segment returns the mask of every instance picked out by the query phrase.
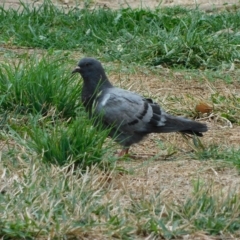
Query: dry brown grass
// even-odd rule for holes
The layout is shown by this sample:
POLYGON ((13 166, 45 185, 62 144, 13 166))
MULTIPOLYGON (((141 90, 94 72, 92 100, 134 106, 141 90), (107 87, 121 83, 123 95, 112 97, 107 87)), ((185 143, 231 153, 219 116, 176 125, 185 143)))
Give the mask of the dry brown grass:
MULTIPOLYGON (((63 6, 67 8, 74 6, 76 3, 83 7, 85 2, 90 4, 90 6, 94 7, 98 6, 108 8, 117 9, 120 7, 127 7, 129 6, 133 8, 144 7, 151 8, 155 8, 159 5, 165 7, 180 6, 193 7, 193 8, 197 6, 201 9, 208 11, 213 11, 211 10, 226 8, 230 8, 234 6, 239 5, 239 0, 227 0, 229 1, 221 0, 216 1, 212 0, 165 0, 161 1, 153 0, 128 0, 130 1, 122 0, 117 1, 113 0, 91 0, 87 1, 77 0, 52 0, 53 3, 62 7, 63 6)), ((20 0, 4 0, 5 5, 6 9, 10 7, 18 9, 20 5, 20 0)), ((34 4, 37 5, 41 4, 44 1, 43 0, 35 1, 34 4)), ((32 2, 28 0, 24 0, 23 2, 32 4, 32 2)))
MULTIPOLYGON (((186 199, 192 197, 195 191, 194 187, 199 179, 203 186, 211 186, 212 193, 217 195, 222 194, 226 196, 234 189, 236 194, 240 193, 240 184, 239 173, 235 168, 220 161, 201 161, 194 159, 190 153, 194 150, 191 140, 185 141, 180 134, 153 134, 144 141, 131 149, 132 153, 137 154, 140 159, 128 161, 118 161, 117 166, 126 169, 129 173, 120 173, 116 171, 106 174, 99 170, 94 169, 80 178, 73 176, 64 169, 52 166, 48 173, 54 181, 62 181, 59 175, 64 174, 70 179, 72 194, 75 188, 80 191, 80 186, 86 180, 88 188, 97 193, 102 190, 106 192, 101 197, 101 204, 106 205, 116 206, 116 212, 129 208, 134 201, 147 200, 159 197, 166 206, 173 203, 179 206, 184 203, 186 199), (165 144, 163 149, 158 145, 159 140, 165 144)), ((178 71, 161 68, 153 70, 145 68, 134 67, 126 70, 126 66, 120 66, 116 63, 104 63, 109 72, 109 77, 115 85, 138 92, 146 96, 152 97, 163 106, 165 110, 174 114, 181 114, 189 117, 195 117, 208 124, 209 130, 201 140, 204 146, 217 145, 223 148, 239 147, 240 137, 240 125, 231 123, 225 118, 221 116, 221 112, 226 112, 232 107, 239 111, 234 104, 234 97, 239 97, 240 88, 238 80, 238 72, 222 72, 221 77, 217 77, 213 73, 209 75, 205 72, 178 71), (196 104, 203 101, 213 106, 213 113, 198 115, 195 110, 196 104), (218 103, 213 103, 212 98, 213 94, 219 94, 227 99, 218 103), (227 84, 223 78, 230 74, 233 80, 231 84, 227 84), (215 76, 215 81, 211 81, 212 76, 215 76)), ((17 158, 21 166, 18 170, 11 165, 7 166, 1 163, 0 172, 1 178, 0 189, 14 195, 22 189, 15 183, 26 185, 26 175, 32 174, 33 182, 42 181, 41 173, 39 164, 34 169, 34 164, 30 166, 23 161, 20 153, 17 158)), ((112 235, 107 236, 108 228, 99 226, 84 231, 66 224, 60 225, 69 235, 81 239, 110 239, 114 236, 119 237, 121 228, 112 235)), ((182 237, 182 239, 221 239, 216 237, 211 237, 200 231, 182 237)), ((36 50, 20 49, 10 49, 15 54, 33 54, 36 50)), ((68 57, 77 61, 82 55, 78 52, 72 52, 68 57)), ((134 239, 164 239, 159 236, 155 237, 151 235, 144 237, 138 236, 134 239)), ((42 194, 46 202, 38 203, 45 205, 50 204, 47 199, 50 193, 46 192, 42 194)), ((237 239, 235 235, 223 235, 222 239, 237 239)), ((49 238, 60 235, 52 229, 49 238)), ((6 151, 6 142, 2 142, 1 151, 6 151)), ((236 114, 235 117, 239 124, 239 114, 236 114)), ((84 211, 79 205, 79 213, 84 211)), ((39 50, 37 54, 41 54, 45 51, 39 50)), ((5 61, 6 57, 1 57, 1 61, 5 61)), ((81 217, 76 214, 73 218, 81 217)), ((163 211, 162 215, 169 213, 163 211)), ((63 193, 60 197, 65 198, 63 193)), ((104 216, 101 222, 105 221, 104 216)), ((20 152, 25 152, 22 148, 20 152)), ((135 220, 133 216, 128 214, 135 220)))
MULTIPOLYGON (((137 176, 124 176, 123 181, 125 186, 130 186, 131 191, 139 192, 143 189, 148 192, 162 190, 162 194, 168 199, 175 201, 179 201, 183 200, 192 193, 193 188, 192 182, 199 178, 204 180, 205 184, 213 183, 214 187, 223 189, 227 192, 231 187, 239 189, 239 176, 237 170, 230 168, 221 166, 221 163, 201 161, 197 161, 187 157, 185 153, 191 151, 191 141, 184 141, 181 135, 175 134, 152 134, 148 139, 132 148, 132 152, 140 155, 149 154, 158 155, 155 160, 147 162, 141 160, 128 163, 124 163, 124 167, 136 169, 137 176), (165 161, 165 157, 169 154, 165 151, 161 152, 156 142, 157 138, 169 146, 173 146, 177 153, 170 157, 170 161, 165 161)), ((196 115, 195 108, 196 104, 202 101, 210 103, 214 108, 213 112, 207 115, 199 116, 200 120, 207 122, 209 130, 201 140, 204 146, 208 146, 212 144, 220 145, 223 147, 239 147, 240 137, 240 126, 234 124, 230 124, 228 120, 221 117, 221 112, 226 111, 233 106, 225 103, 213 104, 211 99, 211 95, 217 93, 223 96, 231 97, 240 93, 240 87, 238 83, 226 84, 222 79, 216 79, 215 82, 210 82, 202 72, 199 77, 188 75, 190 73, 171 71, 167 69, 162 69, 158 74, 140 73, 128 76, 119 76, 113 75, 109 78, 114 81, 116 85, 139 92, 145 95, 152 97, 158 102, 162 104, 166 110, 172 113, 182 113, 188 117, 196 115), (177 97, 179 101, 175 101, 177 97), (185 78, 192 78, 190 80, 185 78)))
MULTIPOLYGON (((202 101, 208 103, 213 106, 213 113, 199 115, 198 119, 207 123, 209 127, 209 131, 204 136, 201 140, 204 146, 214 145, 221 145, 223 148, 238 147, 240 140, 240 127, 236 124, 232 124, 226 119, 220 116, 222 112, 234 107, 232 101, 215 104, 212 101, 211 96, 216 93, 227 98, 231 98, 234 96, 239 96, 240 87, 237 81, 237 72, 222 72, 222 76, 231 74, 234 80, 232 84, 228 84, 223 80, 219 78, 212 82, 207 78, 206 73, 199 71, 199 75, 191 71, 176 71, 163 68, 152 70, 136 67, 132 69, 126 69, 126 66, 119 66, 118 64, 107 63, 103 65, 108 69, 111 69, 109 73, 110 80, 116 85, 139 93, 152 98, 162 105, 165 110, 174 114, 180 114, 190 118, 198 115, 195 111, 196 104, 202 101), (118 74, 114 74, 117 70, 118 74)), ((131 169, 135 169, 136 176, 123 176, 122 180, 126 181, 125 186, 138 189, 145 188, 149 191, 159 190, 161 185, 166 190, 171 198, 178 200, 182 199, 188 194, 192 192, 192 187, 191 182, 198 176, 207 181, 211 181, 217 183, 222 179, 226 179, 223 186, 238 185, 238 174, 235 169, 226 167, 218 168, 215 162, 197 161, 192 159, 186 154, 193 150, 191 140, 185 141, 180 134, 151 134, 149 137, 139 144, 131 148, 132 153, 139 155, 140 159, 136 161, 126 162, 119 162, 119 165, 131 169), (158 145, 156 141, 162 141, 166 146, 163 151, 158 145), (155 155, 154 160, 147 160, 155 155)), ((9 50, 14 54, 39 54, 40 56, 46 51, 22 48, 16 48, 9 50)), ((81 53, 73 51, 67 58, 77 60, 82 57, 81 53)), ((5 57, 0 58, 5 61, 5 57)))

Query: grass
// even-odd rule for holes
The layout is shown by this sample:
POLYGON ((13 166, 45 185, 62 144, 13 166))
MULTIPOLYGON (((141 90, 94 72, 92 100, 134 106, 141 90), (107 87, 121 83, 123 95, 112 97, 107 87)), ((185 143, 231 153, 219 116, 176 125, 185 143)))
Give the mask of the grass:
POLYGON ((6 182, 14 182, 14 184, 6 184, 5 193, 1 195, 1 226, 0 235, 13 239, 59 238, 98 238, 118 238, 122 239, 141 238, 148 236, 170 239, 180 237, 193 232, 202 231, 206 234, 213 235, 218 235, 224 232, 234 233, 240 228, 239 213, 240 208, 238 195, 232 192, 227 195, 220 193, 216 196, 210 187, 203 187, 196 181, 195 186, 195 192, 180 205, 172 205, 161 199, 162 193, 158 192, 146 198, 145 192, 125 195, 113 189, 118 185, 117 180, 120 176, 113 171, 103 175, 99 170, 95 168, 83 174, 78 173, 73 174, 73 168, 47 167, 38 162, 32 162, 28 168, 24 163, 19 170, 15 169, 21 177, 13 179, 12 172, 7 171, 5 175, 6 182))
POLYGON ((105 130, 99 125, 97 129, 92 127, 94 120, 89 121, 80 102, 81 82, 72 76, 71 72, 64 62, 64 58, 58 54, 47 53, 43 56, 39 57, 35 54, 27 57, 26 56, 11 64, 7 63, 1 63, 0 74, 1 105, 2 121, 2 126, 6 133, 11 133, 12 137, 23 143, 29 151, 38 155, 43 162, 54 164, 63 165, 73 162, 83 170, 92 165, 102 162, 102 158, 106 151, 107 147, 103 147, 104 142, 108 135, 109 130, 105 130))
POLYGON ((27 113, 31 112, 40 113, 47 116, 54 107, 56 116, 59 114, 65 118, 73 117, 76 110, 79 106, 77 103, 79 99, 79 93, 81 90, 81 85, 72 79, 71 76, 70 70, 63 66, 64 64, 64 58, 56 56, 51 58, 50 56, 45 56, 40 59, 36 56, 31 56, 28 60, 26 57, 10 65, 9 63, 1 63, 0 67, 0 90, 2 94, 1 101, 2 110, 15 111, 23 113, 27 113))
MULTIPOLYGON (((20 95, 19 101, 13 101, 17 96, 15 90, 19 80, 34 83, 31 76, 37 70, 39 83, 44 82, 44 76, 50 76, 47 87, 54 88, 60 84, 53 79, 71 80, 70 84, 64 84, 65 91, 75 95, 73 90, 78 86, 76 79, 68 76, 67 67, 72 61, 68 61, 64 64, 59 56, 60 64, 56 66, 56 56, 46 54, 41 58, 36 60, 36 54, 29 58, 24 55, 19 59, 18 69, 4 63, 3 72, 9 69, 8 79, 12 85, 3 93, 9 98, 4 98, 2 110, 2 121, 3 129, 1 133, 2 151, 0 169, 2 178, 0 199, 2 211, 0 236, 4 236, 9 239, 72 238, 100 238, 140 239, 146 237, 170 239, 182 237, 189 234, 193 236, 204 231, 205 235, 220 236, 239 235, 239 194, 233 190, 228 192, 216 191, 214 183, 205 179, 198 179, 193 181, 192 186, 193 192, 177 204, 164 197, 165 190, 158 190, 148 192, 150 188, 144 184, 140 192, 137 185, 131 189, 127 189, 137 177, 139 170, 139 166, 129 170, 121 165, 121 160, 117 165, 111 152, 110 145, 105 141, 107 134, 107 130, 100 130, 92 127, 92 122, 88 120, 77 98, 75 100, 76 105, 72 111, 72 117, 64 118, 54 101, 50 101, 46 112, 32 108, 35 104, 28 105, 29 101, 28 96, 32 93, 25 87, 19 87, 25 93, 20 95), (16 111, 19 106, 28 111, 16 111), (127 171, 118 171, 119 167, 127 171), (22 78, 17 78, 20 71, 22 78), (52 69, 58 70, 59 69, 55 74, 52 69), (44 72, 42 76, 39 68, 44 72), (128 181, 124 178, 133 179, 128 181)), ((182 160, 186 158, 229 163, 219 167, 219 173, 233 164, 239 168, 239 149, 233 148, 226 148, 222 145, 216 146, 206 143, 194 152, 185 152, 180 139, 173 148, 173 139, 163 140, 160 147, 163 152, 175 151, 172 158, 182 160)), ((183 110, 192 102, 182 95, 185 104, 172 98, 165 98, 165 107, 176 113, 180 102, 183 110)), ((234 98, 219 102, 226 108, 234 103, 234 98)), ((146 167, 150 164, 158 165, 158 161, 147 160, 146 167)), ((188 97, 196 102, 195 96, 188 93, 188 97)), ((185 115, 191 117, 192 113, 185 109, 185 115)), ((215 113, 220 115, 222 108, 218 108, 215 113)), ((212 99, 212 91, 210 91, 209 100, 212 99)), ((226 86, 232 87, 228 82, 226 86)), ((38 95, 32 95, 37 99, 38 95)))
POLYGON ((65 124, 58 121, 54 122, 53 126, 48 122, 35 121, 35 123, 30 125, 26 130, 30 137, 30 138, 27 142, 27 146, 30 147, 30 150, 34 150, 38 155, 42 155, 42 160, 47 163, 58 164, 61 166, 74 162, 75 167, 79 167, 84 170, 94 164, 104 163, 102 158, 107 151, 110 151, 110 143, 108 147, 103 147, 105 140, 108 136, 109 130, 101 129, 101 126, 96 127, 92 127, 94 121, 89 121, 84 114, 78 114, 78 117, 70 123, 65 124), (44 126, 41 127, 37 126, 40 124, 44 126))
POLYGON ((179 239, 188 237, 193 239, 197 237, 235 239, 240 236, 239 173, 240 166, 238 136, 240 122, 239 105, 239 8, 208 14, 197 9, 190 11, 184 8, 134 9, 129 8, 116 10, 104 9, 75 8, 68 11, 57 8, 49 2, 45 2, 40 8, 32 8, 23 4, 23 10, 6 10, 0 6, 0 49, 1 53, 0 60, 0 161, 0 237, 8 239, 179 239), (105 60, 104 65, 114 84, 141 93, 147 97, 152 97, 171 113, 205 121, 210 125, 210 130, 201 141, 184 139, 178 134, 154 135, 149 137, 147 141, 133 148, 133 153, 154 153, 153 157, 147 157, 144 161, 124 159, 116 161, 113 153, 114 147, 107 138, 108 130, 93 127, 94 120, 88 120, 80 100, 81 85, 80 76, 72 77, 71 72, 81 55, 76 51, 105 60), (213 107, 213 111, 208 114, 197 113, 194 108, 199 101, 205 101, 213 107), (18 47, 34 48, 33 53, 25 49, 18 52, 18 47), (232 29, 228 31, 218 32, 225 29, 232 29), (153 66, 161 64, 162 68, 153 66), (160 161, 163 154, 163 159, 169 161, 160 161))
POLYGON ((227 163, 231 163, 235 165, 236 167, 240 169, 240 149, 233 149, 235 148, 230 149, 228 148, 224 149, 221 147, 215 145, 211 145, 206 149, 200 149, 200 150, 195 152, 195 157, 196 155, 197 159, 208 160, 208 159, 222 161, 227 163))
POLYGON ((189 11, 183 8, 177 7, 173 9, 157 8, 156 10, 142 9, 134 10, 129 8, 116 10, 98 8, 91 10, 88 8, 81 9, 75 8, 67 10, 57 8, 49 1, 45 1, 45 3, 38 8, 31 6, 23 5, 23 10, 10 10, 6 11, 2 6, 0 9, 0 29, 2 33, 0 37, 0 42, 7 46, 13 45, 51 49, 79 49, 87 55, 97 55, 109 61, 115 60, 127 62, 137 62, 142 64, 194 68, 200 68, 219 69, 224 65, 229 69, 232 63, 240 63, 239 47, 240 39, 239 35, 240 21, 240 12, 237 8, 230 11, 217 12, 212 14, 205 13, 197 9, 189 11), (11 25, 7 24, 11 21, 11 25))

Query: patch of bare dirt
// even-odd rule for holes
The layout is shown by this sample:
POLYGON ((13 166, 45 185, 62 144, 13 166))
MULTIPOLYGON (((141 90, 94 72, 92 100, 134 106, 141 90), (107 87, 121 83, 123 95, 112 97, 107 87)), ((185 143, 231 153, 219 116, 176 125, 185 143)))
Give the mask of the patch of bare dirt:
MULTIPOLYGON (((128 7, 137 8, 141 7, 146 8, 155 8, 159 6, 164 7, 178 6, 195 7, 197 6, 201 9, 209 11, 214 10, 212 9, 230 8, 235 5, 239 5, 239 0, 127 0, 129 1, 123 0, 92 0, 88 1, 78 0, 52 0, 53 3, 61 6, 72 7, 77 5, 82 6, 87 2, 93 7, 98 6, 115 9, 122 7, 128 7)), ((20 0, 3 0, 6 8, 19 8, 20 4, 20 0)), ((41 4, 44 0, 23 0, 24 3, 37 5, 41 4)))
POLYGON ((151 196, 155 196, 159 194, 164 202, 174 202, 177 204, 183 203, 186 199, 194 194, 194 186, 199 181, 201 186, 206 188, 207 185, 213 193, 217 193, 228 194, 233 191, 236 193, 240 193, 240 180, 238 172, 234 169, 227 168, 223 163, 218 163, 211 161, 199 161, 190 159, 186 160, 170 161, 133 161, 130 163, 121 163, 125 168, 134 170, 134 175, 129 174, 118 178, 117 184, 118 186, 115 191, 132 193, 127 196, 134 196, 138 199, 143 197, 147 199, 151 196))

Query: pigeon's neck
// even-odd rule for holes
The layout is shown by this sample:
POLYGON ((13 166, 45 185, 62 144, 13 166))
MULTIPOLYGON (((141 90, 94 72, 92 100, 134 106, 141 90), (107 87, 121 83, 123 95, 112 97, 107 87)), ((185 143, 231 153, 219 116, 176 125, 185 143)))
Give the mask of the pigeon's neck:
POLYGON ((105 74, 101 76, 100 75, 97 82, 96 79, 97 78, 89 78, 87 77, 83 78, 84 80, 83 88, 82 93, 82 100, 85 107, 90 108, 91 108, 93 103, 95 99, 101 91, 107 88, 112 88, 113 86, 109 81, 105 74))
POLYGON ((88 93, 92 95, 96 94, 104 89, 113 87, 113 85, 111 84, 106 76, 107 75, 102 75, 98 76, 97 82, 96 79, 90 77, 84 78, 84 86, 88 92, 88 93))
POLYGON ((100 80, 96 88, 98 89, 98 85, 99 86, 100 91, 104 89, 113 87, 113 86, 110 82, 106 76, 103 76, 100 80))

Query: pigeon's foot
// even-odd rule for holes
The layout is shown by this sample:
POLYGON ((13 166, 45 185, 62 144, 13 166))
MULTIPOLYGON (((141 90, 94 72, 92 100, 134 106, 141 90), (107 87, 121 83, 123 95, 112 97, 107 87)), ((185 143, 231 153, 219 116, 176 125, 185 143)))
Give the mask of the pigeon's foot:
POLYGON ((129 148, 124 148, 118 153, 118 157, 122 157, 128 154, 129 152, 129 148))
POLYGON ((135 155, 133 155, 129 154, 129 148, 127 149, 123 149, 119 152, 120 151, 115 152, 117 158, 128 158, 135 159, 135 155))
POLYGON ((147 154, 139 155, 133 154, 129 154, 129 148, 123 148, 118 154, 117 152, 117 156, 120 158, 126 157, 132 159, 136 160, 139 159, 147 159, 151 157, 155 157, 154 156, 153 154, 147 154))

